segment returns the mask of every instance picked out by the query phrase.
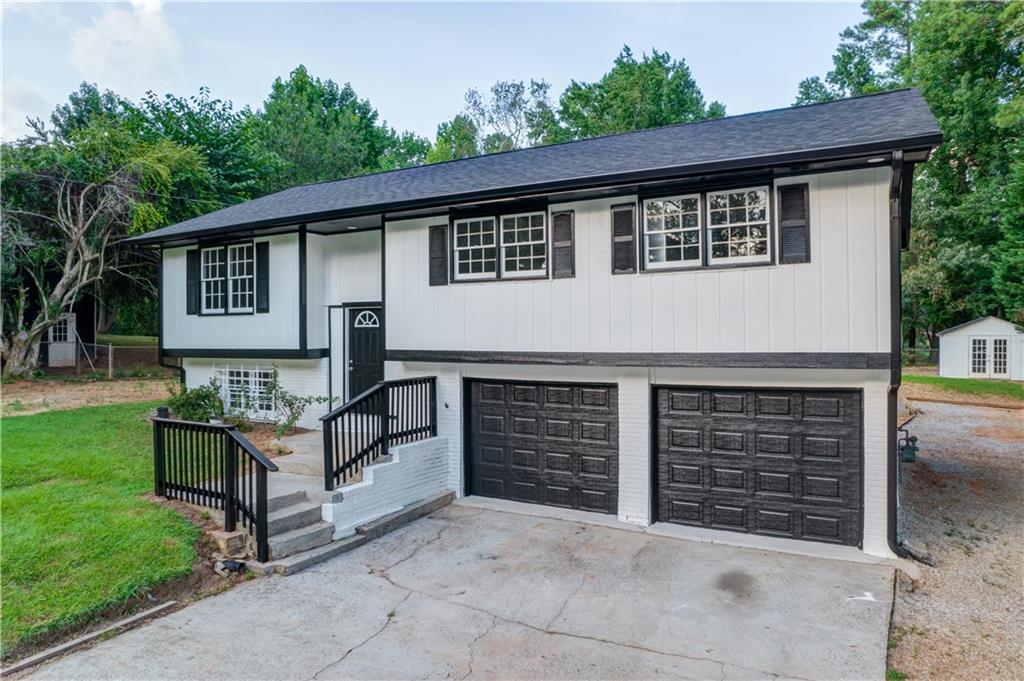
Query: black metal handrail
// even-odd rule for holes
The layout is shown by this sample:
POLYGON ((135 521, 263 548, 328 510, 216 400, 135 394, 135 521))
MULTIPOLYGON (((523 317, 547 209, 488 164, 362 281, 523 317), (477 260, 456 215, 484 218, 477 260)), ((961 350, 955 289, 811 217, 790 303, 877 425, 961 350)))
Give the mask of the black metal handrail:
POLYGON ((389 447, 431 437, 437 435, 436 404, 436 376, 381 381, 320 418, 323 427, 324 449, 324 488, 329 491, 347 482, 367 466, 388 454, 389 447))
POLYGON ((269 557, 268 529, 267 474, 278 470, 277 466, 231 425, 219 425, 154 417, 154 469, 155 491, 157 495, 224 511, 224 530, 235 531, 238 521, 255 536, 257 559, 264 563, 269 557))

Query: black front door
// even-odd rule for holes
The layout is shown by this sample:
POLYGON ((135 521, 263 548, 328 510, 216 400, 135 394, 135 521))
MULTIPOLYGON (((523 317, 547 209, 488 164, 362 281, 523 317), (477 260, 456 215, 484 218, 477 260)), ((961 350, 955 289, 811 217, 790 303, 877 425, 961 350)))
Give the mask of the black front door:
POLYGON ((383 379, 383 346, 381 316, 383 310, 379 307, 371 308, 352 308, 348 310, 348 335, 349 339, 348 356, 348 395, 349 399, 363 392, 383 379))

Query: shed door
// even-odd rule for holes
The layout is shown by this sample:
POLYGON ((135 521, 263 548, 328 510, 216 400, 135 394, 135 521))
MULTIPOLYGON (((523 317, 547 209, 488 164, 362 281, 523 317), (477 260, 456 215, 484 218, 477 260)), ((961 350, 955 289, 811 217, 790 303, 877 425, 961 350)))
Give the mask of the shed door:
POLYGON ((989 377, 989 339, 982 337, 971 337, 970 342, 969 375, 973 377, 989 377))
POLYGON ((513 382, 477 380, 469 383, 468 436, 469 493, 518 501, 613 514, 617 513, 618 468, 617 389, 614 385, 598 384, 513 382))
POLYGON ((76 313, 64 313, 48 331, 48 356, 47 364, 51 367, 75 366, 76 332, 76 313))
POLYGON ((806 540, 859 545, 862 532, 862 393, 854 390, 823 390, 819 391, 664 387, 657 389, 656 512, 658 521, 806 540))

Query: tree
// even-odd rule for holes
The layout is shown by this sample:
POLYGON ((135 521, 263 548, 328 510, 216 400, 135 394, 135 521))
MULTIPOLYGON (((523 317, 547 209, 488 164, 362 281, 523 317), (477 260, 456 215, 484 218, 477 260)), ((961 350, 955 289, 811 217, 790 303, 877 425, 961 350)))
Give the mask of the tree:
POLYGON ((384 170, 389 170, 421 165, 426 162, 431 146, 428 140, 408 131, 398 133, 390 128, 387 145, 379 163, 379 169, 384 170))
POLYGON ((472 121, 481 137, 479 144, 484 154, 532 146, 547 141, 555 116, 548 99, 549 84, 544 81, 531 80, 528 87, 523 81, 498 81, 491 86, 487 96, 472 88, 465 94, 466 114, 472 121))
POLYGON ((339 179, 378 170, 389 145, 391 129, 377 122, 378 114, 368 100, 358 98, 350 84, 340 86, 332 80, 324 80, 311 76, 305 67, 301 65, 292 72, 287 80, 276 79, 262 109, 253 116, 253 132, 263 148, 276 155, 280 163, 272 181, 272 189, 277 190, 302 184, 339 179))
POLYGON ((435 143, 426 156, 426 163, 433 163, 470 157, 480 154, 478 137, 480 132, 472 119, 467 114, 458 114, 450 121, 438 125, 435 143))
POLYGON ((560 96, 558 112, 558 130, 549 132, 548 141, 585 138, 724 116, 725 108, 719 101, 706 104, 702 93, 684 60, 673 60, 669 54, 655 50, 638 61, 627 45, 616 59, 611 70, 595 83, 572 82, 560 96))
POLYGON ((206 166, 197 151, 179 146, 168 140, 153 142, 138 139, 130 130, 109 120, 98 120, 67 132, 67 139, 31 139, 3 146, 2 182, 4 187, 1 221, 4 260, 0 346, 4 376, 21 376, 35 368, 43 335, 76 300, 106 274, 116 271, 129 278, 132 274, 119 266, 117 242, 128 235, 149 230, 154 220, 162 222, 165 210, 176 199, 169 194, 175 177, 202 175, 206 166))
POLYGON ((1015 162, 1006 192, 1006 209, 1003 215, 1001 224, 1003 244, 993 263, 995 292, 1006 313, 1008 318, 1024 325, 1024 153, 1018 152, 1018 158, 1015 162))

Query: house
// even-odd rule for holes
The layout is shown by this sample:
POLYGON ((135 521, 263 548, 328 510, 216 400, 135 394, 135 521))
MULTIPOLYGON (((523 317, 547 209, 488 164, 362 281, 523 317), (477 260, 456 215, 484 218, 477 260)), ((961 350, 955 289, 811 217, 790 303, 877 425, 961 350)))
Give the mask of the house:
POLYGON ((984 316, 939 332, 939 375, 944 377, 967 378, 997 378, 1015 380, 1024 380, 1024 333, 1011 322, 992 316, 984 316))
MULTIPOLYGON (((454 492, 610 515, 621 521, 726 539, 747 532, 769 542, 825 542, 885 557, 896 551, 896 393, 900 380, 900 250, 908 245, 912 172, 942 140, 935 119, 919 91, 908 89, 830 103, 763 112, 496 154, 293 188, 173 225, 135 240, 162 250, 160 350, 165 356, 181 358, 189 386, 221 378, 229 405, 254 405, 256 417, 273 407, 260 395, 274 366, 289 391, 351 400, 381 381, 433 377, 431 441, 443 443, 442 482, 454 492)), ((366 429, 339 424, 333 411, 325 429, 327 460, 366 429)), ((323 409, 307 414, 301 425, 316 427, 323 409)), ((392 413, 379 427, 396 428, 403 415, 392 413)), ((337 470, 324 473, 328 489, 338 482, 337 470)), ((394 411, 401 408, 394 395, 380 403, 394 411)))

